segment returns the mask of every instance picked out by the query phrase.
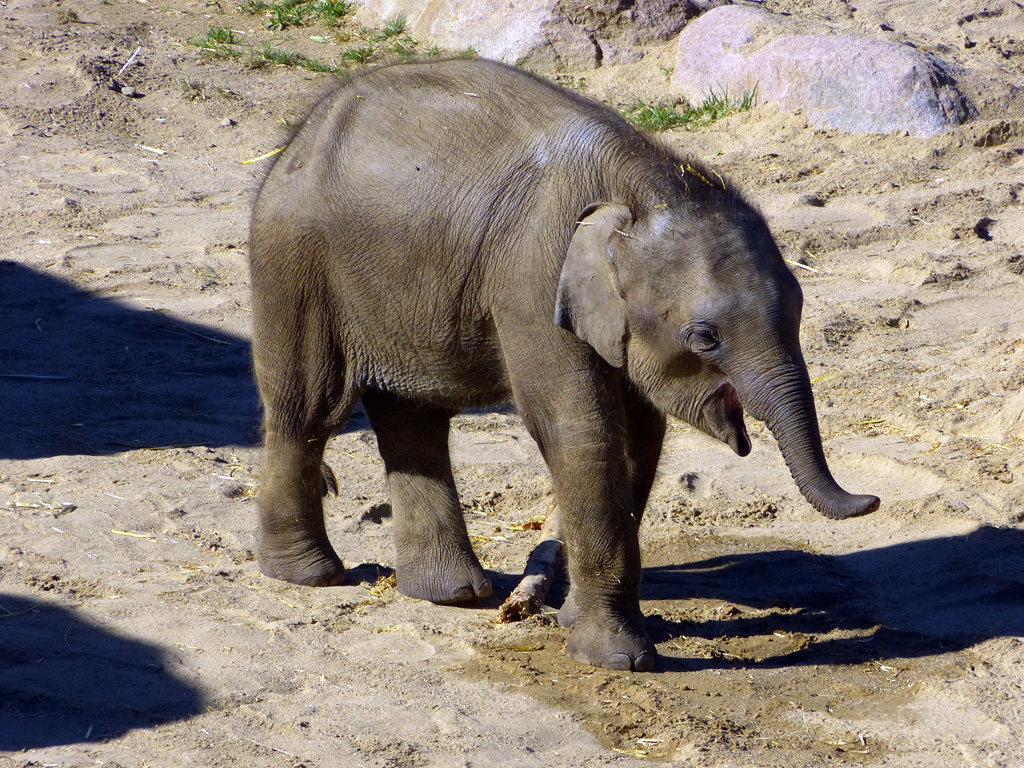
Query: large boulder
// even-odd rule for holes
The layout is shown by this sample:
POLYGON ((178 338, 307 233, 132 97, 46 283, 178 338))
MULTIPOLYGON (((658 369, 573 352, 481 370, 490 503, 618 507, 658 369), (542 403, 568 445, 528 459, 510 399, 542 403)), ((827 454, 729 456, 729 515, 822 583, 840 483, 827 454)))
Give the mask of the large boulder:
POLYGON ((481 56, 542 70, 579 70, 595 68, 603 63, 636 60, 644 54, 637 46, 653 40, 667 40, 679 32, 691 17, 732 0, 363 0, 363 11, 374 23, 404 15, 409 21, 412 36, 451 50, 475 49, 481 56))
POLYGON ((949 67, 935 58, 902 44, 868 38, 819 33, 807 34, 790 19, 748 7, 732 6, 712 10, 687 26, 679 37, 676 68, 672 78, 673 94, 698 103, 711 92, 738 96, 756 89, 757 102, 775 102, 784 110, 802 110, 812 125, 854 132, 889 133, 905 131, 913 135, 928 136, 945 132, 976 114, 968 99, 957 90, 949 67))
POLYGON ((540 69, 591 69, 598 65, 600 55, 595 39, 583 26, 574 24, 562 13, 560 0, 429 0, 412 22, 411 33, 413 37, 426 39, 443 47, 458 50, 471 47, 485 57, 540 69))

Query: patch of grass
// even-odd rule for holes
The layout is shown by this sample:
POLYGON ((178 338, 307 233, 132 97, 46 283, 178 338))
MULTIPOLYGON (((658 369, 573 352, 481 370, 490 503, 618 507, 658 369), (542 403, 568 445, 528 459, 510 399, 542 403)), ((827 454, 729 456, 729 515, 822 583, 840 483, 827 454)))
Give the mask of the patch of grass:
POLYGON ((389 50, 393 53, 403 57, 412 56, 416 54, 417 41, 406 35, 392 41, 389 46, 389 50))
POLYGON ((235 7, 240 12, 256 15, 261 14, 267 16, 266 28, 274 30, 282 30, 292 27, 304 26, 308 18, 326 26, 336 26, 355 11, 355 3, 344 0, 281 0, 275 3, 268 3, 263 0, 244 0, 235 7))
POLYGON ((182 79, 180 83, 183 95, 186 100, 192 101, 206 98, 205 93, 205 86, 202 82, 190 79, 182 79))
POLYGON ((314 59, 299 53, 293 53, 274 47, 272 43, 266 42, 258 49, 251 52, 246 64, 253 69, 258 69, 268 65, 298 67, 312 72, 325 73, 339 73, 339 68, 321 59, 314 59))
POLYGON ((696 108, 697 112, 704 115, 711 122, 729 114, 750 110, 753 106, 757 87, 752 91, 746 91, 740 100, 730 100, 727 89, 720 95, 710 92, 702 104, 696 108))
POLYGON ((750 91, 745 91, 743 97, 740 101, 737 111, 748 111, 754 107, 756 102, 757 85, 750 91))
POLYGON ((342 0, 316 0, 309 4, 310 15, 320 23, 329 26, 336 26, 346 17, 352 14, 355 9, 355 3, 342 0))
POLYGON ((266 42, 257 50, 252 52, 252 56, 268 64, 279 66, 292 66, 297 65, 299 59, 298 55, 276 48, 271 42, 266 42))
MULTIPOLYGON (((334 59, 320 59, 286 51, 267 41, 257 48, 244 43, 231 29, 212 26, 203 37, 189 40, 191 44, 201 49, 204 55, 222 58, 245 58, 245 66, 254 69, 270 66, 293 66, 316 72, 337 73, 350 64, 364 65, 389 54, 405 57, 417 54, 418 42, 407 34, 408 22, 404 16, 396 16, 380 28, 356 27, 354 23, 347 24, 328 35, 314 35, 309 39, 321 43, 341 45, 348 44, 334 59)), ((235 7, 241 12, 266 15, 268 28, 278 31, 312 22, 335 26, 353 13, 356 4, 347 0, 282 0, 272 3, 261 0, 245 0, 235 7)), ((435 46, 428 55, 438 56, 440 52, 435 46)), ((469 55, 475 55, 475 50, 469 49, 469 55)))
POLYGON ((406 16, 397 16, 387 22, 381 30, 372 34, 370 40, 377 43, 385 44, 385 49, 400 56, 412 56, 416 51, 417 41, 407 34, 409 24, 406 16))
POLYGON ((297 57, 297 66, 308 71, 318 73, 337 73, 341 70, 332 64, 321 59, 313 59, 300 54, 297 57))
POLYGON ((678 110, 675 106, 663 101, 653 102, 641 99, 628 106, 622 113, 626 120, 639 129, 648 132, 660 132, 682 125, 687 122, 686 113, 678 110))
POLYGON ((282 3, 271 6, 268 11, 268 20, 265 25, 268 29, 280 31, 293 27, 298 27, 303 26, 304 21, 301 6, 282 3))
POLYGON ((402 56, 413 56, 419 43, 406 33, 408 22, 405 16, 398 16, 387 22, 383 28, 377 30, 362 26, 353 31, 342 32, 337 36, 339 41, 354 43, 341 55, 344 61, 359 64, 366 64, 387 53, 392 53, 402 56))
POLYGON ((754 90, 745 92, 741 99, 733 100, 729 98, 727 90, 721 94, 711 92, 699 106, 687 105, 681 107, 662 101, 653 102, 645 100, 638 100, 621 112, 628 122, 641 130, 649 132, 660 132, 681 127, 687 130, 694 130, 705 127, 730 114, 747 111, 753 107, 756 96, 756 86, 754 90))
POLYGON ((239 43, 234 31, 229 28, 223 27, 210 27, 205 38, 206 41, 213 43, 225 45, 233 45, 239 43))
POLYGON ((378 50, 376 46, 372 44, 363 44, 365 45, 354 46, 349 48, 342 54, 341 58, 345 61, 361 64, 366 64, 378 56, 378 50))
POLYGON ((476 48, 472 46, 468 46, 468 47, 461 51, 456 54, 458 58, 463 59, 472 59, 478 57, 478 52, 476 48))
POLYGON ((409 26, 408 19, 403 15, 395 17, 386 23, 379 34, 385 39, 390 39, 398 37, 404 34, 407 30, 409 26))
POLYGON ((203 37, 189 39, 187 43, 199 48, 205 56, 216 58, 241 58, 241 52, 232 47, 238 44, 239 40, 233 31, 228 28, 220 27, 211 27, 203 37))

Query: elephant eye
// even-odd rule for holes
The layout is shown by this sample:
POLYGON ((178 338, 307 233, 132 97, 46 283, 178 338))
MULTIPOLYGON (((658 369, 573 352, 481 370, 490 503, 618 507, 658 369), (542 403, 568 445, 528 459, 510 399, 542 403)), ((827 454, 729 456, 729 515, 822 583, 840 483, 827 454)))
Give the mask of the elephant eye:
POLYGON ((685 330, 685 339, 688 347, 695 351, 704 352, 712 352, 720 346, 721 342, 718 331, 715 327, 707 323, 697 323, 685 330))

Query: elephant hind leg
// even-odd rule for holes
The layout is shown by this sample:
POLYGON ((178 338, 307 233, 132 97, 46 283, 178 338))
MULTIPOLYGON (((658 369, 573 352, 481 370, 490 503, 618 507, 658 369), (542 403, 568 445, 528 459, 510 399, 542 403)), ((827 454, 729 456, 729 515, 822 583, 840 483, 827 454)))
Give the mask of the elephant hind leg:
POLYGON ((259 501, 258 561, 260 569, 266 576, 305 586, 337 586, 345 583, 345 574, 342 562, 329 541, 324 522, 322 497, 326 488, 322 460, 326 440, 289 439, 281 433, 267 432, 265 444, 265 457, 259 501))
POLYGON ((487 597, 492 593, 492 585, 472 549, 454 482, 448 449, 449 422, 454 412, 403 399, 391 394, 369 389, 363 396, 363 403, 377 436, 379 450, 385 463, 394 516, 394 537, 397 557, 396 572, 399 590, 405 595, 441 604, 456 604, 487 597))
POLYGON ((259 499, 258 563, 263 574, 292 583, 309 586, 333 586, 345 583, 343 563, 329 542, 324 521, 322 497, 338 488, 333 472, 322 460, 329 435, 347 419, 360 394, 346 369, 344 356, 336 343, 326 315, 309 310, 308 298, 294 293, 301 290, 293 280, 264 281, 262 291, 254 291, 254 322, 253 351, 256 376, 264 409, 264 458, 259 499))

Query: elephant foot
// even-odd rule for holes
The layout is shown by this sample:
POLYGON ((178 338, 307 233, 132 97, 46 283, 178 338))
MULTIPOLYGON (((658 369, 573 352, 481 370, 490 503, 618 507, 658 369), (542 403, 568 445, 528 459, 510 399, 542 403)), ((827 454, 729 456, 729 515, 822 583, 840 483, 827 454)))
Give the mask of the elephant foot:
POLYGON ((346 575, 342 562, 328 542, 322 545, 308 545, 304 547, 272 547, 261 542, 258 548, 258 564, 261 572, 266 576, 294 584, 311 587, 343 586, 346 582, 346 575))
POLYGON ((398 590, 406 596, 444 605, 466 603, 491 596, 493 589, 492 584, 474 555, 457 558, 438 556, 423 559, 420 563, 409 565, 399 564, 396 569, 398 590), (429 563, 425 568, 422 562, 429 563))
POLYGON ((567 648, 569 655, 576 660, 592 666, 624 671, 650 671, 655 666, 657 655, 655 647, 644 627, 642 618, 625 622, 609 618, 604 619, 581 617, 574 592, 572 588, 558 614, 559 625, 573 630, 567 648))
POLYGON ((572 658, 582 663, 597 667, 623 671, 650 671, 655 667, 657 652, 652 641, 645 631, 638 631, 626 625, 612 627, 605 623, 590 622, 580 619, 576 623, 567 646, 567 651, 572 658))

